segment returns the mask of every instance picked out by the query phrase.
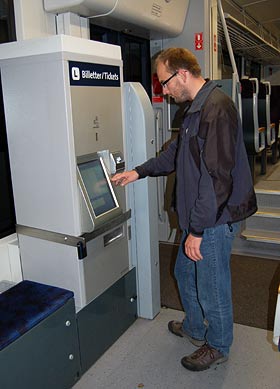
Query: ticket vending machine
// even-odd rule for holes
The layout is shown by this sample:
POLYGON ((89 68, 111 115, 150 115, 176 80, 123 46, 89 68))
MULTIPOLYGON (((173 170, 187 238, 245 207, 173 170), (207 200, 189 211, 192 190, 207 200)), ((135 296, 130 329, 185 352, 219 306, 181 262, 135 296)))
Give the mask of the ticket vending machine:
POLYGON ((24 278, 69 289, 74 291, 79 331, 82 371, 86 370, 124 331, 137 317, 137 304, 136 271, 130 253, 131 211, 127 205, 127 195, 124 188, 111 186, 110 175, 125 168, 125 148, 122 97, 122 65, 120 47, 68 36, 59 35, 46 38, 12 43, 1 45, 0 62, 8 140, 22 269, 24 278))

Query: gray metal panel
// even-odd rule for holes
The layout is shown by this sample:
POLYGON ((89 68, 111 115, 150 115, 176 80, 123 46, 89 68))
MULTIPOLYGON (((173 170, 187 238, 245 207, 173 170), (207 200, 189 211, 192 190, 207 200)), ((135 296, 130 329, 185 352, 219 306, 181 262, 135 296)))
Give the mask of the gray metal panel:
POLYGON ((71 86, 71 98, 75 146, 75 150, 76 156, 88 154, 101 150, 108 149, 112 152, 115 151, 123 151, 123 129, 122 118, 121 95, 121 88, 115 87, 79 86, 71 86))
MULTIPOLYGON (((108 150, 112 153, 118 151, 124 154, 124 149, 122 111, 121 88, 113 87, 107 87, 105 88, 93 86, 81 87, 83 86, 71 86, 71 100, 73 120, 73 129, 75 145, 75 153, 77 157, 88 154, 104 150, 108 150)), ((119 203, 123 211, 127 210, 125 194, 125 189, 121 187, 113 187, 119 203)))
POLYGON ((82 260, 83 264, 83 275, 85 290, 85 303, 88 304, 95 298, 101 294, 131 269, 129 258, 128 245, 128 238, 127 223, 124 223, 97 237, 87 243, 87 257, 82 260), (109 240, 111 240, 111 244, 106 244, 109 240), (117 239, 112 239, 114 235, 117 239))
POLYGON ((80 344, 81 362, 82 373, 84 373, 124 332, 136 319, 137 315, 136 290, 136 273, 135 268, 117 282, 94 301, 78 312, 77 317, 80 344))
POLYGON ((76 319, 73 298, 62 307, 34 327, 0 352, 0 378, 1 388, 6 389, 13 389, 17 388, 26 389, 64 389, 71 388, 79 378, 80 374, 80 360, 76 319), (70 325, 65 324, 70 321, 70 325))

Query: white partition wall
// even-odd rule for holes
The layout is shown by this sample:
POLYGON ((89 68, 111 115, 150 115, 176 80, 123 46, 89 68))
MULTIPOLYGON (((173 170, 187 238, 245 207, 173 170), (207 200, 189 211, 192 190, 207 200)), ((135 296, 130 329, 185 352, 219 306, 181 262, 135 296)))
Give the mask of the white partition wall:
MULTIPOLYGON (((128 186, 129 203, 132 210, 132 246, 134 263, 137 269, 138 305, 139 316, 146 318, 154 318, 159 313, 160 307, 159 261, 158 244, 158 226, 157 222, 158 214, 158 210, 156 178, 148 178, 139 180, 128 186)), ((140 83, 124 83, 125 111, 126 134, 127 156, 127 168, 129 170, 142 163, 148 159, 155 156, 155 127, 153 111, 150 101, 144 89, 140 83)))

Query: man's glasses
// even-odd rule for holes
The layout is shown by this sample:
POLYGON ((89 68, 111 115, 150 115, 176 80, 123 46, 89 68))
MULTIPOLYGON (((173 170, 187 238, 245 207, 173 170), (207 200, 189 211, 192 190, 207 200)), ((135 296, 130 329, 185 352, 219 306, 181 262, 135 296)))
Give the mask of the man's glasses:
POLYGON ((176 72, 173 73, 169 78, 164 81, 161 81, 160 83, 163 88, 165 87, 170 80, 178 74, 177 70, 176 72))

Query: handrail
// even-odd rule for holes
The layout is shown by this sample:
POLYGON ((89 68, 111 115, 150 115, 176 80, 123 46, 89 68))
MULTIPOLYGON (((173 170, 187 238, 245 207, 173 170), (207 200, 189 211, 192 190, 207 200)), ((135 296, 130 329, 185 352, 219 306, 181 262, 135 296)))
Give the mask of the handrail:
POLYGON ((270 146, 275 142, 276 138, 275 130, 275 126, 273 126, 271 122, 270 109, 270 105, 271 87, 271 83, 268 81, 263 81, 261 82, 265 85, 266 91, 266 111, 267 131, 267 142, 268 146, 270 146))
POLYGON ((222 24, 225 37, 228 50, 233 71, 232 79, 233 79, 232 99, 235 103, 237 100, 237 105, 239 113, 242 122, 242 104, 240 92, 240 82, 237 68, 231 43, 225 18, 224 12, 222 7, 221 0, 217 0, 217 3, 218 9, 222 24), (238 94, 238 98, 236 100, 236 93, 238 94))

